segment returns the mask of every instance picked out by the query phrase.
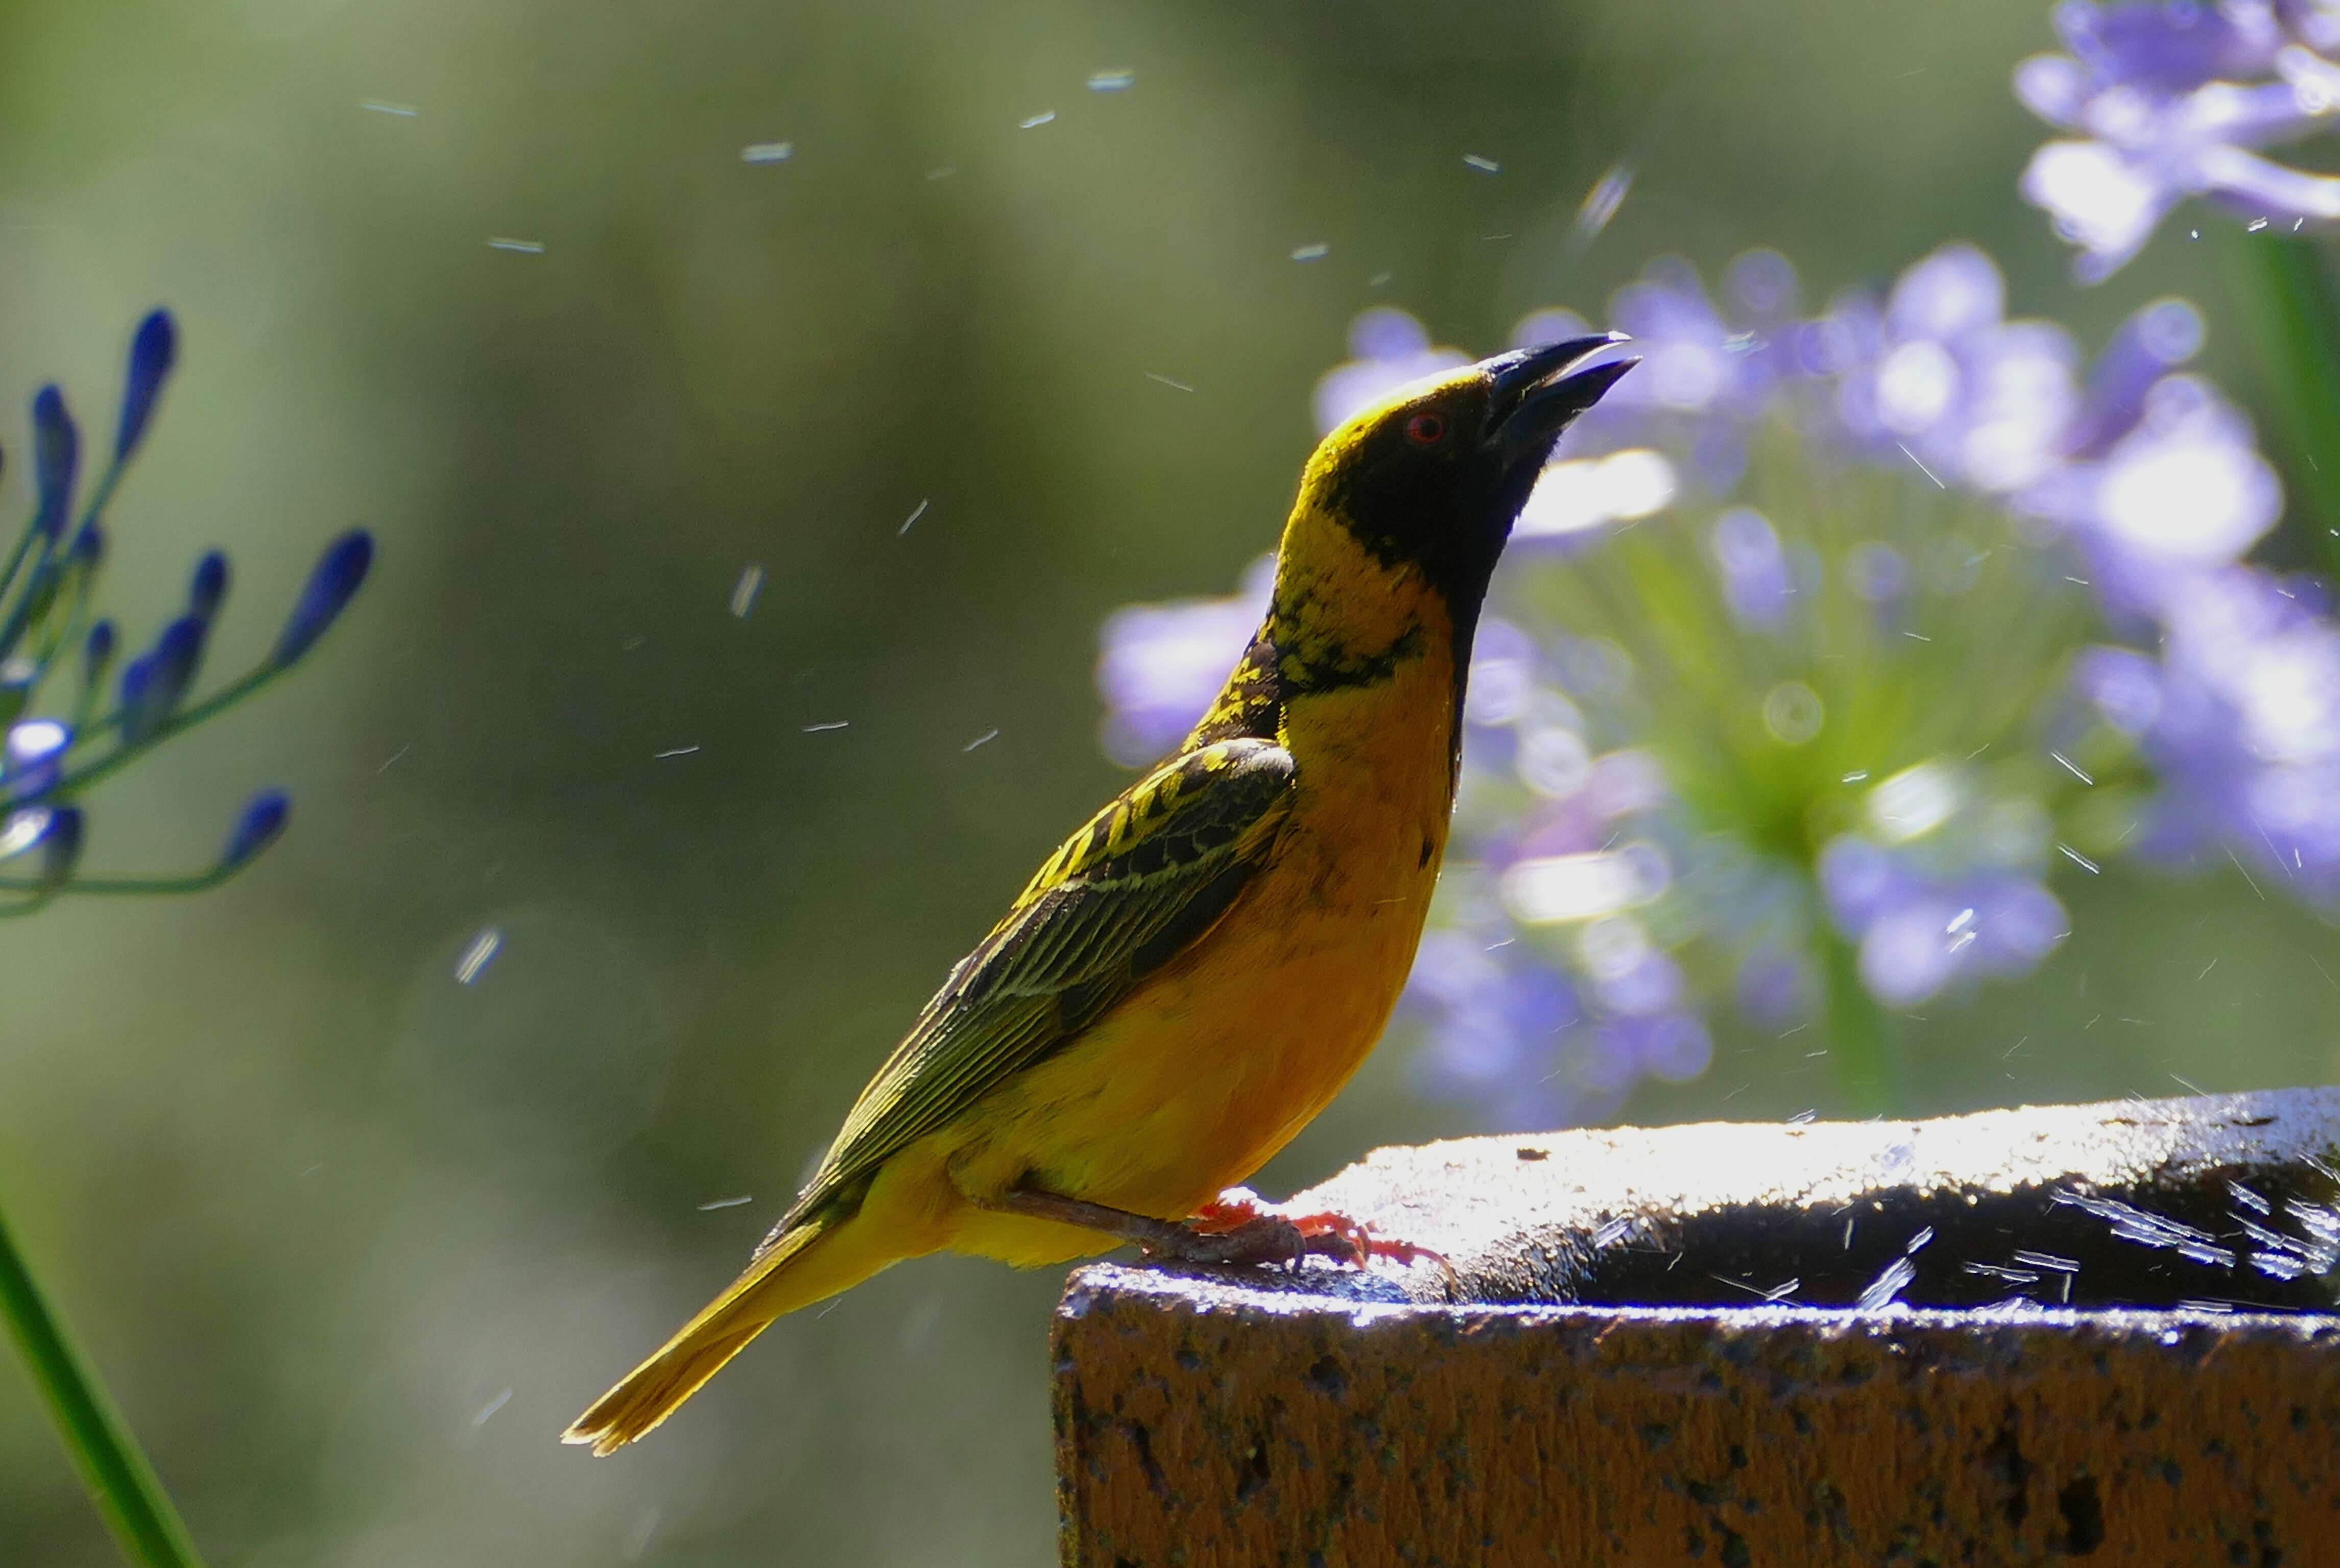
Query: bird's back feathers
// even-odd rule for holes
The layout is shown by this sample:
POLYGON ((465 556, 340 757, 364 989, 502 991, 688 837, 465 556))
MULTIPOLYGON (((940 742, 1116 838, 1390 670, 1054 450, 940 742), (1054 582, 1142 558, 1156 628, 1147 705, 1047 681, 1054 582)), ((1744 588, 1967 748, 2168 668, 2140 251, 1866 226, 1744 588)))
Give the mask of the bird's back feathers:
POLYGON ((1009 912, 951 975, 853 1108, 819 1170, 766 1245, 853 1195, 890 1155, 952 1119, 1006 1079, 1046 1058, 1210 929, 1268 855, 1291 804, 1296 769, 1289 753, 1268 740, 1235 738, 1185 752, 1140 779, 1076 832, 1033 877, 1009 912))

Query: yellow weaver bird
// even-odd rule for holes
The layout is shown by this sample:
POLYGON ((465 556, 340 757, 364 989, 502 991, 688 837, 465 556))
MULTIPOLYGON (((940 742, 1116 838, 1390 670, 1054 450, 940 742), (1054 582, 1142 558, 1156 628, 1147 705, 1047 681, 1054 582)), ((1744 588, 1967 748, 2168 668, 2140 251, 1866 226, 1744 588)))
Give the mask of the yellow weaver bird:
POLYGON ((1402 389, 1327 436, 1309 460, 1281 540, 1271 608, 1215 703, 1178 751, 1101 810, 1044 863, 1003 919, 951 974, 853 1107, 821 1166, 735 1282, 575 1422, 563 1437, 606 1455, 656 1427, 774 1319, 848 1288, 898 1260, 947 1249, 1039 1267, 1137 1243, 1153 1257, 1213 1263, 1421 1253, 1334 1216, 1287 1216, 1227 1187, 1256 1170, 1332 1100, 1380 1036, 1411 966, 1449 832, 1471 642, 1493 567, 1557 437, 1636 361, 1586 361, 1621 339, 1605 334, 1512 353, 1402 389))

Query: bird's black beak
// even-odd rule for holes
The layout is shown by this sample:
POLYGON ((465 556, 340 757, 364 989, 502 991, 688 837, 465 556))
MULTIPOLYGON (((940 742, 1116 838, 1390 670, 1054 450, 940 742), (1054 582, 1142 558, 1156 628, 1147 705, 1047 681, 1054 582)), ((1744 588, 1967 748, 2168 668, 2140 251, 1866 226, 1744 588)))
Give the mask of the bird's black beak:
POLYGON ((1529 459, 1541 468, 1561 433, 1639 362, 1637 358, 1607 359, 1581 369, 1584 361, 1605 350, 1631 340, 1623 334, 1608 331, 1490 358, 1480 365, 1491 383, 1486 445, 1502 448, 1507 459, 1529 459))

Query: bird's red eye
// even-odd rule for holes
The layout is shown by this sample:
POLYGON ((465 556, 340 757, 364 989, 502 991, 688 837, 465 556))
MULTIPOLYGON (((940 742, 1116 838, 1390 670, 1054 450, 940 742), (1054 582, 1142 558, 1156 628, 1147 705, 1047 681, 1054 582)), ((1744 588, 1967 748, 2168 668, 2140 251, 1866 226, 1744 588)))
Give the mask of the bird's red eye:
POLYGON ((1417 445, 1425 446, 1434 445, 1443 439, 1447 428, 1445 420, 1437 414, 1425 412, 1414 415, 1408 421, 1406 429, 1409 439, 1417 445))

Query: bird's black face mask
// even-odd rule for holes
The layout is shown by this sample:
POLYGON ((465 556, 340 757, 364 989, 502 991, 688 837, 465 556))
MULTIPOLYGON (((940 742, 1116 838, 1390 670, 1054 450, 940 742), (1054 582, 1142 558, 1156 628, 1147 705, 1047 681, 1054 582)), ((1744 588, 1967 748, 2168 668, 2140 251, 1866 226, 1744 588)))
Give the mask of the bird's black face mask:
POLYGON ((1584 365, 1589 358, 1627 340, 1606 332, 1490 358, 1386 405, 1331 441, 1328 499, 1359 543, 1386 566, 1413 566, 1443 595, 1459 623, 1472 620, 1503 546, 1560 434, 1639 361, 1629 357, 1584 365))

